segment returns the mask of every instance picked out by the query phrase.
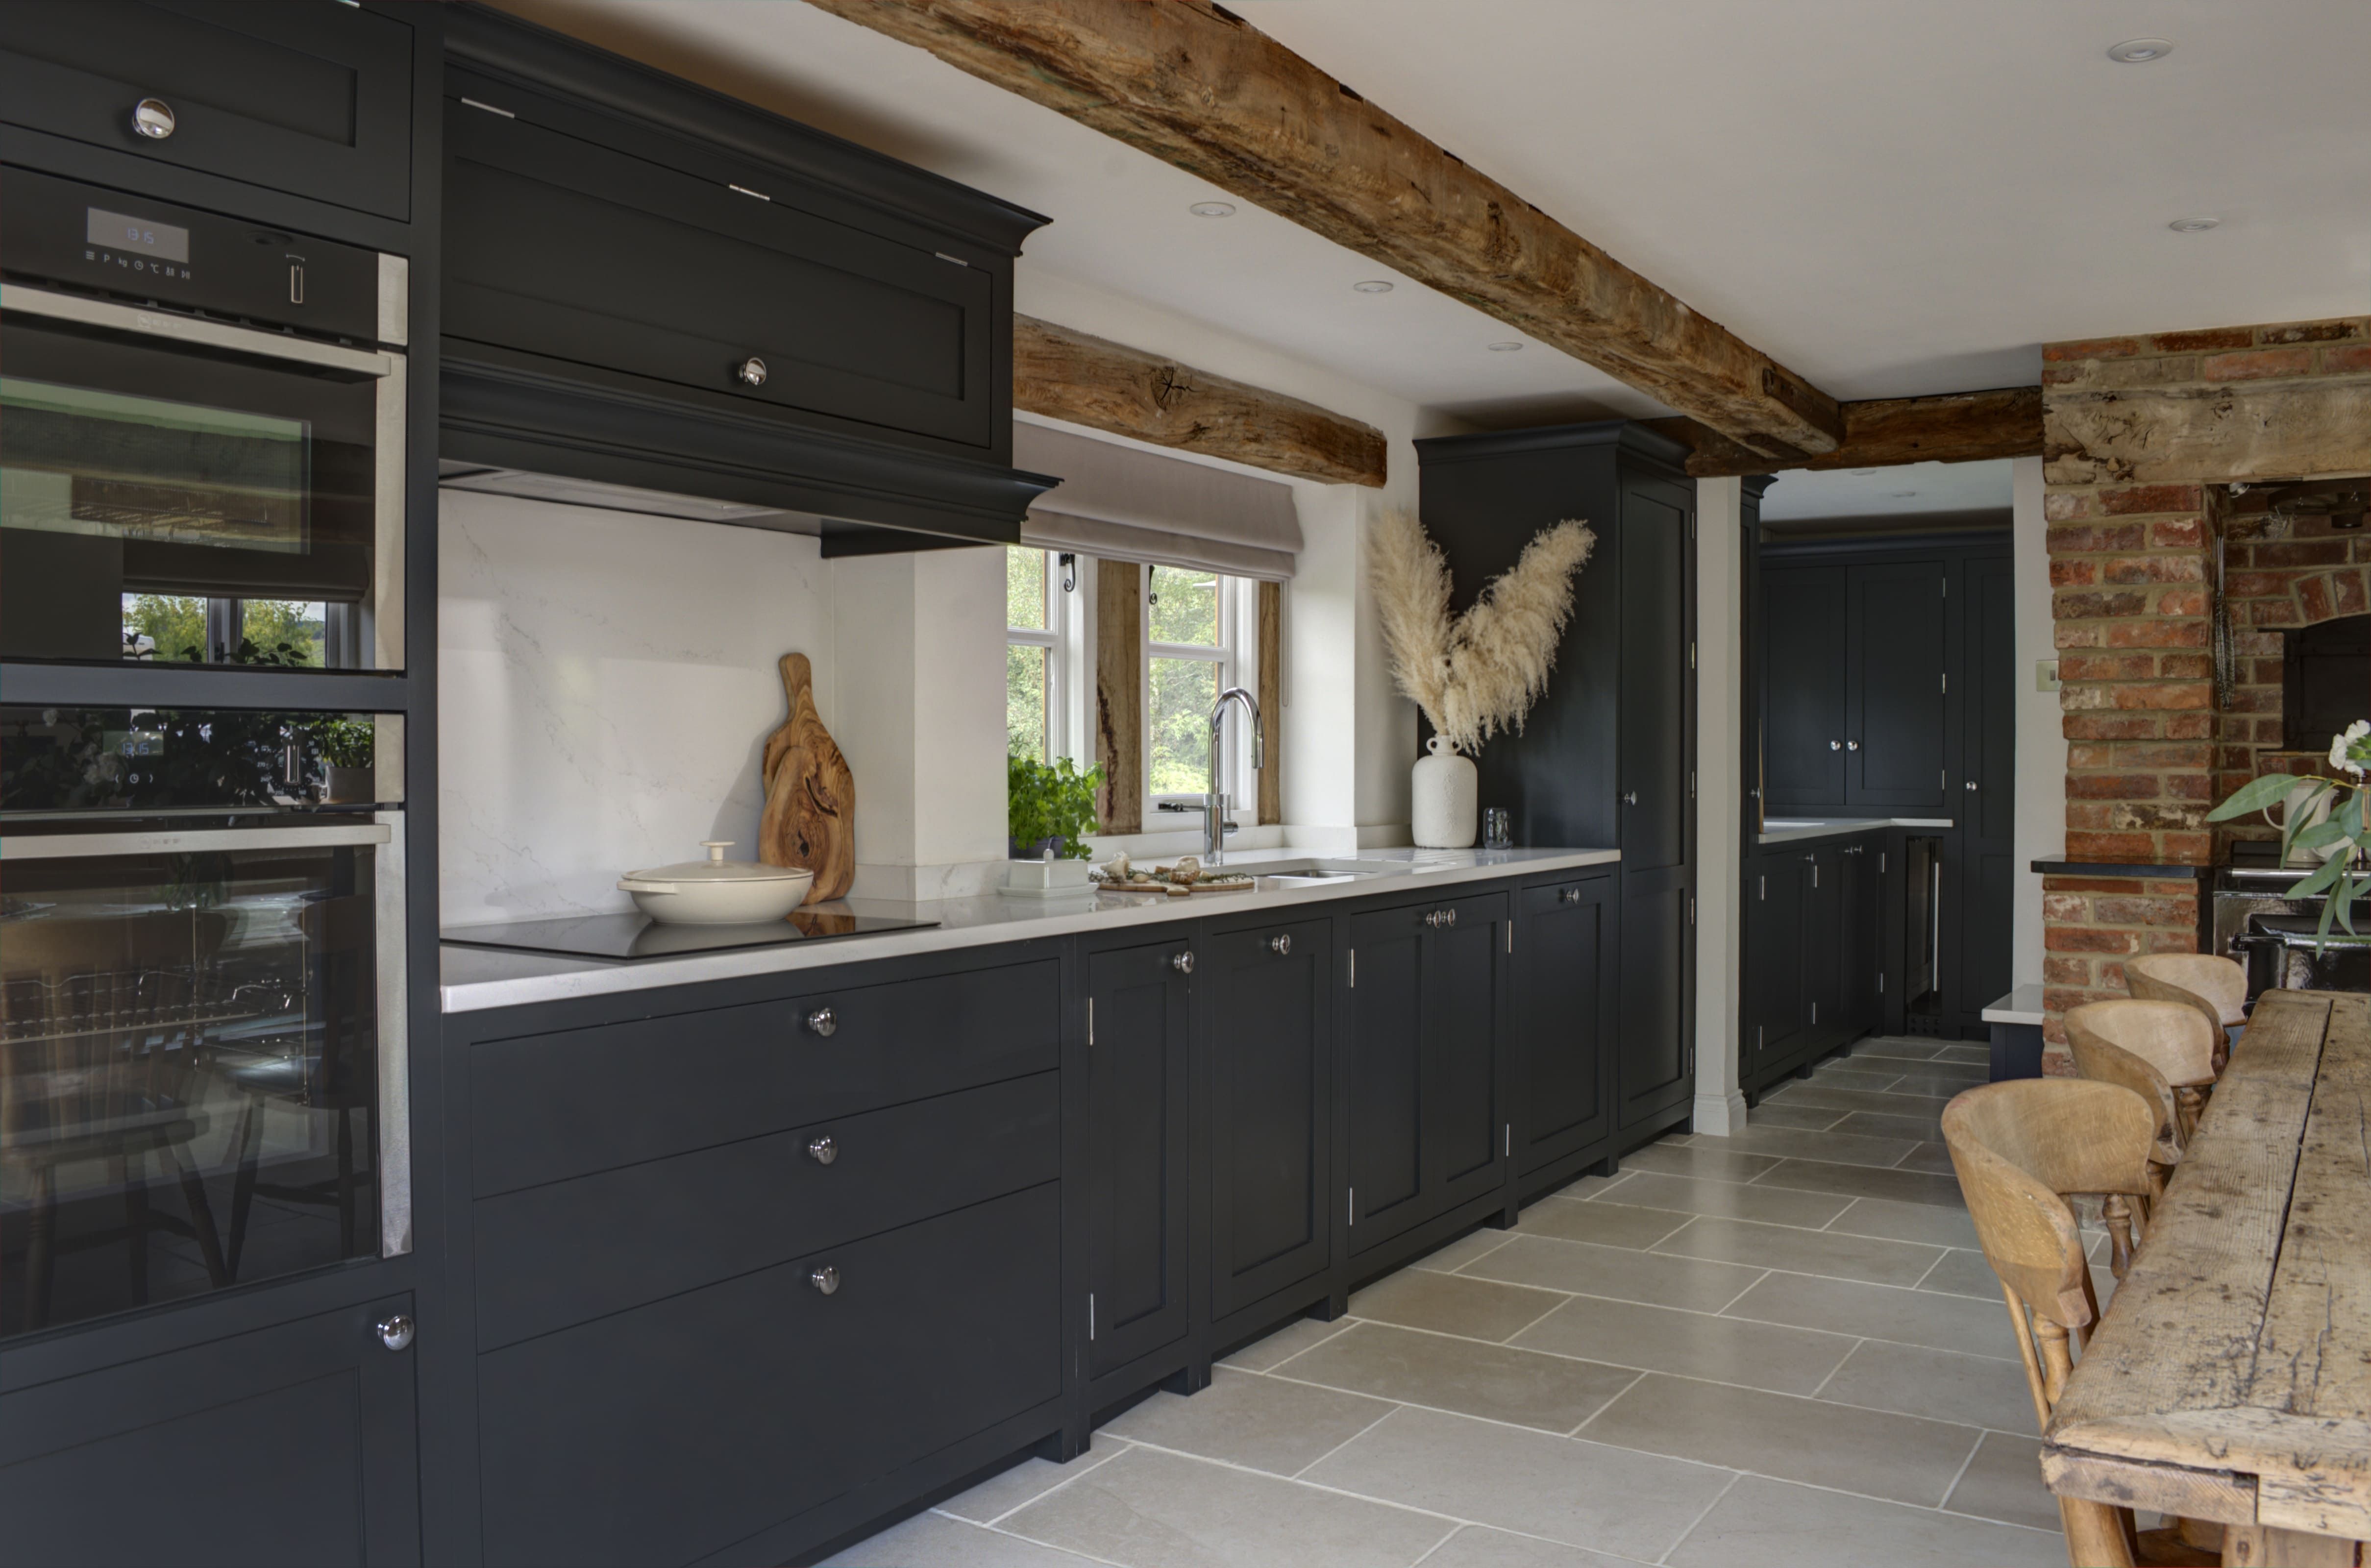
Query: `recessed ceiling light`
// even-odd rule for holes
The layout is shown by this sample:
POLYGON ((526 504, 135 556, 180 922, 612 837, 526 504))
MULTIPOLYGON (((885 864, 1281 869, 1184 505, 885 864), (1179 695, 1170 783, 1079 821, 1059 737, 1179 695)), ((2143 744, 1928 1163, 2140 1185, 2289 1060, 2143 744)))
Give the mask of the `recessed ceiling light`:
POLYGON ((1520 351, 1524 345, 1520 341, 1512 340, 1490 342, 1487 346, 1489 352, 1504 352, 1520 351))
POLYGON ((1891 499, 1909 499, 1915 498, 1919 492, 1914 490, 1889 493, 1891 499))
POLYGON ((2119 63, 2149 63, 2162 58, 2172 52, 2174 46, 2169 40, 2154 38, 2141 38, 2122 41, 2107 50, 2108 57, 2119 63))
POLYGON ((1188 211, 1194 215, 1208 218, 1222 218, 1232 215, 1237 210, 1234 204, 1220 201, 1209 201, 1190 204, 1188 211))
POLYGON ((1352 285, 1355 292, 1371 294, 1377 294, 1392 292, 1394 286, 1392 282, 1382 280, 1366 280, 1356 282, 1352 285))
POLYGON ((2218 227, 2221 220, 2216 217, 2182 217, 2172 221, 2167 226, 2173 232, 2185 234, 2203 232, 2218 227))

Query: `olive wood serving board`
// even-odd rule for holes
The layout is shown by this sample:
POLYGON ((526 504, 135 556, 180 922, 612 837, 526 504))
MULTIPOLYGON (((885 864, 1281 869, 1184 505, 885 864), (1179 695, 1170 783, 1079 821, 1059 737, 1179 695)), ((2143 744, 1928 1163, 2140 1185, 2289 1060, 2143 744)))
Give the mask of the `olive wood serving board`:
POLYGON ((766 741, 760 767, 766 800, 758 832, 758 857, 765 864, 808 869, 815 873, 804 904, 837 898, 846 894, 854 879, 852 777, 843 754, 823 725, 814 701, 812 666, 805 655, 790 651, 779 663, 788 705, 788 718, 766 741))

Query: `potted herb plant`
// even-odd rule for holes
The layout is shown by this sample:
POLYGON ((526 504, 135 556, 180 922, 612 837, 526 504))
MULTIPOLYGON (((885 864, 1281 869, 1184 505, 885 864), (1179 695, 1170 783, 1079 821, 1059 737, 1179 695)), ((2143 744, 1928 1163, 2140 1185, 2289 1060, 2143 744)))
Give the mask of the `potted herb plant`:
POLYGON ((1095 793, 1103 779, 1100 765, 1080 773, 1067 756, 1050 765, 1015 753, 1008 756, 1008 825, 1010 856, 1016 860, 1041 860, 1050 849, 1053 858, 1084 860, 1090 852, 1084 839, 1096 828, 1095 793))
POLYGON ((326 771, 324 799, 327 803, 368 803, 376 798, 374 761, 375 721, 367 718, 341 717, 329 721, 314 729, 315 745, 326 771))

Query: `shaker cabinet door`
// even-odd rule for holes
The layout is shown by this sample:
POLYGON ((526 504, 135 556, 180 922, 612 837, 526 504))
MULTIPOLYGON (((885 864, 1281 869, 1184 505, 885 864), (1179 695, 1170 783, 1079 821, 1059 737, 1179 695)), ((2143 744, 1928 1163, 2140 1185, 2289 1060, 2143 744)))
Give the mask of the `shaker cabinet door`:
POLYGON ((1364 1251, 1426 1216, 1424 953, 1422 909, 1392 909, 1361 914, 1352 918, 1347 1018, 1341 1057, 1347 1079, 1347 1192, 1338 1199, 1346 1204, 1350 1251, 1364 1251))
POLYGON ((1515 1145, 1520 1168, 1525 1174, 1593 1144, 1611 1133, 1608 1043, 1615 1033, 1614 878, 1610 874, 1523 891, 1516 926, 1510 998, 1515 1145))
POLYGON ((1846 760, 1847 721, 1846 710, 1846 571, 1842 567, 1764 567, 1761 573, 1764 618, 1762 654, 1762 789, 1773 812, 1832 806, 1844 801, 1846 760))
POLYGON ((1937 559, 1853 567, 1850 575, 1847 768, 1844 803, 1848 807, 1917 808, 1938 811, 1947 806, 1944 772, 1948 763, 1945 681, 1949 613, 1945 563, 1937 559))
POLYGON ((1333 1212, 1331 1204, 1333 928, 1331 920, 1316 919, 1224 932, 1207 938, 1202 950, 1201 1055, 1211 1208, 1209 1245, 1211 1314, 1220 1317, 1318 1273, 1329 1261, 1333 1212))
POLYGON ((1621 1006, 1618 1083, 1620 1125, 1633 1127, 1684 1103, 1693 1094, 1693 1054, 1686 1029, 1691 925, 1686 866, 1648 873, 1626 872, 1622 877, 1621 1006))
POLYGON ((1186 1333, 1191 971, 1176 962, 1196 946, 1183 932, 1171 940, 1089 953, 1085 958, 1089 1043, 1087 1047, 1088 1231, 1085 1254, 1090 1297, 1089 1374, 1097 1377, 1186 1333))

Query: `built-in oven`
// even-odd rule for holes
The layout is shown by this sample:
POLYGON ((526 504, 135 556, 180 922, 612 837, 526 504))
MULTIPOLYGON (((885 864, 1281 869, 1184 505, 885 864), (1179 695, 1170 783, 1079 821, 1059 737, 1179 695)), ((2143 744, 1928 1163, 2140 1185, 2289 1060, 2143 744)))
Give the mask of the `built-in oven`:
POLYGON ((0 282, 0 659, 393 670, 401 668, 407 263, 400 259, 9 167, 0 282))
POLYGON ((373 770, 378 785, 332 801, 324 755, 367 744, 399 760, 399 715, 0 706, 0 1344, 8 1337, 363 1258, 407 1253, 411 1244, 405 1001, 404 831, 399 767, 373 770))

